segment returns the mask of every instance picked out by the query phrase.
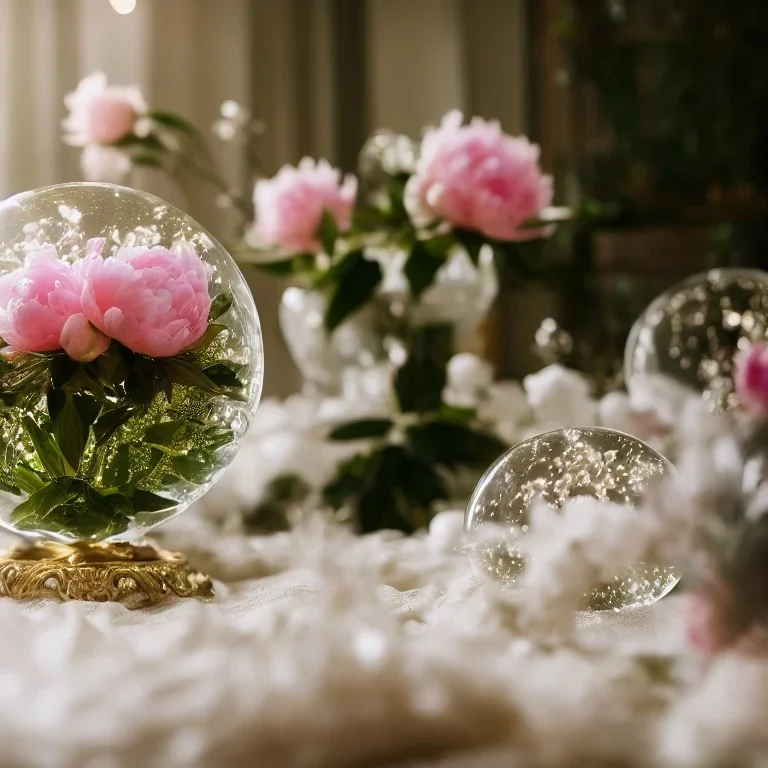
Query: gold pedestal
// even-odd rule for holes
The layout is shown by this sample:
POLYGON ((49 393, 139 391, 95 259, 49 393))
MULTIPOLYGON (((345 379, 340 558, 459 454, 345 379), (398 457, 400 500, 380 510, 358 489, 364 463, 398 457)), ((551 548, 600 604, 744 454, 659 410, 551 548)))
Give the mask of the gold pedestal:
POLYGON ((56 599, 104 602, 111 601, 119 602, 130 608, 139 608, 156 604, 171 596, 212 598, 214 594, 210 577, 192 570, 182 554, 157 549, 147 545, 135 545, 119 542, 77 542, 70 544, 45 542, 23 547, 17 547, 0 556, 0 596, 7 596, 19 600, 52 597, 56 599))

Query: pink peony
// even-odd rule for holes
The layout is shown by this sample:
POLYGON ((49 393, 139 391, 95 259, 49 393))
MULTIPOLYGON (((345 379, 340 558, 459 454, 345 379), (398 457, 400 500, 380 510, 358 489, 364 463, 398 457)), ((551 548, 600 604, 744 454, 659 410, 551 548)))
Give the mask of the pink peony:
POLYGON ((748 410, 760 413, 768 414, 768 347, 765 343, 755 342, 751 346, 737 354, 735 360, 735 382, 736 392, 742 405, 748 410))
POLYGON ((67 318, 80 311, 81 282, 72 267, 58 259, 55 248, 47 247, 27 254, 25 265, 0 278, 0 337, 15 349, 27 352, 44 352, 59 349, 61 332, 67 318))
POLYGON ((255 186, 254 199, 256 214, 255 230, 259 238, 271 245, 278 246, 287 253, 314 253, 322 248, 317 234, 325 209, 333 216, 339 231, 344 232, 350 228, 357 190, 357 181, 354 176, 348 175, 341 179, 341 172, 323 160, 316 162, 309 158, 304 158, 297 168, 285 165, 271 180, 259 180, 255 186))
POLYGON ((152 248, 140 247, 124 247, 111 257, 90 256, 78 263, 76 269, 84 278, 82 310, 88 321, 100 331, 137 353, 153 357, 173 356, 196 342, 207 328, 211 302, 208 292, 208 269, 190 246, 186 246, 176 252, 157 246, 152 248))
POLYGON ((108 85, 106 76, 102 73, 94 73, 81 80, 75 91, 67 95, 64 100, 70 114, 63 122, 65 142, 74 146, 85 146, 89 144, 112 144, 131 134, 140 115, 146 112, 146 105, 139 90, 134 87, 117 87, 108 85))
POLYGON ((451 111, 443 118, 440 127, 428 130, 424 136, 416 171, 406 185, 404 202, 415 225, 423 226, 441 218, 454 226, 474 230, 488 237, 507 241, 531 239, 546 233, 540 229, 520 229, 524 223, 539 216, 544 208, 552 203, 553 191, 551 177, 542 174, 539 164, 539 147, 523 137, 516 138, 503 133, 498 123, 475 118, 469 125, 462 125, 463 117, 459 111, 451 111))
POLYGON ((689 643, 707 656, 713 656, 731 645, 735 639, 734 635, 729 625, 728 616, 732 600, 731 594, 727 587, 719 582, 714 582, 701 592, 691 594, 688 598, 688 609, 685 623, 687 636, 689 643))
POLYGON ((69 357, 80 362, 91 362, 102 354, 107 351, 111 340, 92 325, 81 312, 70 316, 65 322, 60 335, 60 344, 69 357))

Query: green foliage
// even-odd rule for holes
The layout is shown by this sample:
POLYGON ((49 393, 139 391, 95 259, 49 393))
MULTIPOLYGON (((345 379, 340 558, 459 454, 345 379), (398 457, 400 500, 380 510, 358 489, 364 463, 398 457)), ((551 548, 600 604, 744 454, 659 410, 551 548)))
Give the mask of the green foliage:
POLYGON ((0 460, 0 488, 17 496, 29 496, 14 508, 13 523, 22 530, 44 530, 85 538, 101 538, 125 532, 136 514, 160 514, 178 503, 162 494, 170 483, 206 484, 221 466, 217 451, 234 440, 230 427, 209 423, 217 397, 239 399, 244 385, 239 376, 241 366, 221 357, 226 326, 212 323, 231 307, 231 296, 224 294, 213 299, 208 330, 194 346, 174 357, 154 359, 138 355, 113 340, 107 353, 87 364, 74 361, 61 352, 37 355, 25 354, 0 362, 0 394, 6 407, 0 410, 0 427, 6 445, 0 460))
POLYGON ((393 422, 389 419, 365 419, 361 420, 351 421, 338 426, 330 432, 329 439, 335 441, 351 441, 365 439, 383 438, 387 435, 393 426, 393 422))
POLYGON ((446 384, 446 369, 448 361, 453 354, 453 328, 448 325, 428 325, 412 329, 408 339, 408 357, 395 376, 395 389, 401 411, 422 413, 440 410, 442 402, 442 392, 446 384))
POLYGON ((449 472, 461 469, 483 470, 508 447, 501 440, 479 428, 468 424, 465 412, 460 415, 447 411, 440 414, 431 415, 406 429, 405 444, 389 444, 386 439, 392 425, 386 420, 362 420, 345 424, 334 431, 347 435, 377 437, 381 441, 368 453, 361 452, 339 465, 336 474, 323 490, 323 501, 334 509, 349 508, 353 513, 361 534, 387 528, 410 533, 428 524, 434 512, 434 503, 448 498, 446 479, 449 472))
POLYGON ((348 253, 344 261, 344 268, 339 271, 338 283, 332 288, 328 306, 324 320, 326 330, 330 333, 353 314, 364 306, 372 297, 382 278, 381 268, 377 262, 366 259, 362 249, 348 253))

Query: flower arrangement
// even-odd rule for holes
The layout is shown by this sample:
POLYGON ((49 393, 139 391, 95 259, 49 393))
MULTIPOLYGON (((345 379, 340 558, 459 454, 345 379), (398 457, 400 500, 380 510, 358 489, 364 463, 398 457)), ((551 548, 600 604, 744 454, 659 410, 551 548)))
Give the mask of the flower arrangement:
POLYGON ((189 242, 173 247, 108 244, 103 238, 89 240, 84 250, 61 253, 52 245, 27 247, 23 265, 0 276, 0 427, 4 446, 0 464, 0 491, 15 498, 7 524, 20 532, 43 532, 66 538, 101 539, 123 534, 133 526, 157 523, 180 507, 186 489, 205 488, 226 463, 222 450, 236 440, 232 425, 214 417, 220 401, 246 400, 246 383, 238 377, 243 365, 233 362, 225 347, 230 328, 220 321, 233 302, 226 289, 209 296, 210 270, 189 242))
POLYGON ((472 314, 481 320, 495 295, 495 283, 479 310, 474 299, 449 300, 449 316, 428 306, 429 291, 459 257, 470 274, 493 268, 492 263, 524 280, 551 278, 553 265, 537 245, 552 234, 555 222, 600 214, 593 206, 579 211, 552 208, 553 180, 540 168, 538 147, 526 138, 507 135, 497 122, 474 118, 467 124, 458 110, 449 112, 438 126, 427 129, 420 145, 404 136, 376 133, 360 152, 361 177, 345 174, 325 161, 305 158, 296 166, 284 166, 271 179, 258 170, 251 147, 259 128, 243 110, 225 102, 215 132, 221 139, 242 141, 256 177, 252 201, 230 189, 215 170, 198 132, 182 118, 134 106, 129 122, 129 103, 123 89, 110 90, 101 79, 82 83, 68 101, 72 112, 66 126, 86 124, 82 114, 106 125, 78 130, 79 143, 119 151, 128 164, 151 166, 174 176, 179 168, 201 171, 242 215, 237 250, 245 261, 294 281, 321 296, 324 333, 311 343, 324 345, 351 322, 366 316, 363 336, 374 337, 393 405, 385 418, 358 419, 336 427, 326 436, 330 441, 370 446, 339 466, 337 474, 324 490, 323 499, 334 507, 353 507, 362 531, 391 526, 413 531, 430 520, 435 504, 449 496, 450 476, 459 470, 479 473, 507 446, 473 407, 453 407, 444 401, 448 363, 457 351, 457 325, 472 314), (385 505, 400 509, 395 519, 383 519, 385 505))

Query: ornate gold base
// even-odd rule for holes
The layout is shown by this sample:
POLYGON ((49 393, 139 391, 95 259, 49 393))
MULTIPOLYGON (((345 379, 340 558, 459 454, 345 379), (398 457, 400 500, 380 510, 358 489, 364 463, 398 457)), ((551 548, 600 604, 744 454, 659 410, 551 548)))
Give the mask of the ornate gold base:
POLYGON ((94 601, 101 602, 112 601, 119 602, 130 608, 138 608, 156 604, 173 595, 180 597, 212 598, 214 594, 210 577, 192 570, 182 554, 157 549, 147 545, 135 545, 119 542, 77 542, 70 544, 45 542, 12 549, 0 557, 0 595, 20 600, 50 597, 66 600, 94 601))

